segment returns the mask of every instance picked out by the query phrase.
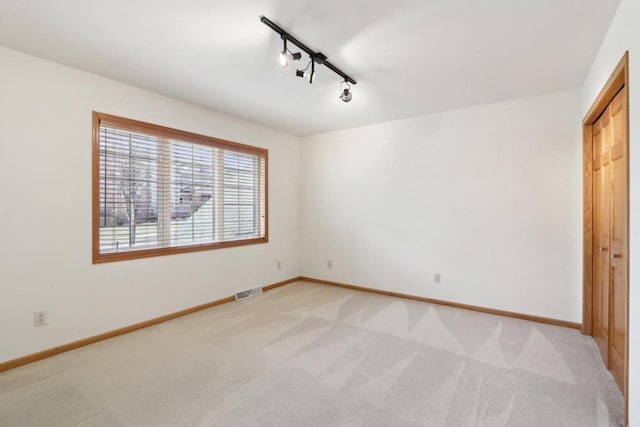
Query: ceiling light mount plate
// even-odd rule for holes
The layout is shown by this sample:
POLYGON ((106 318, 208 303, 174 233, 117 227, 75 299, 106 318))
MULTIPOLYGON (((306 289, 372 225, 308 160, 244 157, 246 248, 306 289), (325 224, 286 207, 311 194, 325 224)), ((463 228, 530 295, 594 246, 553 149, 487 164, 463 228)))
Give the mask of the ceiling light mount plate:
POLYGON ((316 64, 325 64, 327 60, 327 56, 320 52, 318 52, 312 57, 313 59, 316 64))

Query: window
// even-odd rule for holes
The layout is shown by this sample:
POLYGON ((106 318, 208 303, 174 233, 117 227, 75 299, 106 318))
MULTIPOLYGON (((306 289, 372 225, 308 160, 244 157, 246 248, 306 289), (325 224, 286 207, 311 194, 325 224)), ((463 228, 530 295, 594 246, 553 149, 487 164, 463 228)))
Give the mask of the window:
POLYGON ((94 112, 93 173, 93 259, 95 263, 267 242, 267 150, 145 123, 94 112))

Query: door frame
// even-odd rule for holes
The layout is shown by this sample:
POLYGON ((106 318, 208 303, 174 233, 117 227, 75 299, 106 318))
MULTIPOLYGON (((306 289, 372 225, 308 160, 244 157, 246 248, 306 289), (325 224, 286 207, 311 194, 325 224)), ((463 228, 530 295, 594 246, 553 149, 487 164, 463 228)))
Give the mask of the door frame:
POLYGON ((627 178, 627 233, 625 253, 627 295, 626 314, 626 337, 624 361, 624 383, 622 391, 625 399, 625 419, 628 423, 628 382, 629 348, 629 245, 629 124, 629 53, 627 50, 589 110, 582 123, 583 135, 583 271, 583 312, 582 333, 586 335, 593 335, 593 193, 593 153, 592 126, 605 110, 623 86, 627 89, 625 110, 627 127, 625 134, 625 143, 627 178))

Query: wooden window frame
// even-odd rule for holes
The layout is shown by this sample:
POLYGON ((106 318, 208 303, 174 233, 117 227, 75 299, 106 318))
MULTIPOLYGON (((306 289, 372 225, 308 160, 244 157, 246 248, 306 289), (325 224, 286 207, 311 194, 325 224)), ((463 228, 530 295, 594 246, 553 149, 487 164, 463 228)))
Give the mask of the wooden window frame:
MULTIPOLYGON (((628 127, 630 122, 629 117, 629 52, 626 51, 585 116, 582 123, 583 147, 583 319, 581 332, 586 335, 593 335, 593 210, 593 142, 592 127, 618 93, 623 87, 627 88, 626 104, 627 124, 625 147, 627 155, 627 201, 629 201, 629 145, 630 136, 628 127)), ((625 401, 625 423, 628 423, 629 404, 628 395, 629 339, 629 288, 630 284, 629 267, 629 231, 629 203, 627 203, 627 235, 626 250, 627 303, 625 316, 626 320, 626 345, 624 359, 624 383, 622 390, 625 401)))
POLYGON ((198 134, 158 125, 93 111, 92 115, 93 119, 92 140, 92 259, 95 264, 193 252, 258 244, 268 243, 269 239, 268 200, 268 149, 238 143, 217 138, 198 134), (265 200, 264 209, 264 237, 171 247, 165 247, 135 250, 115 253, 100 253, 100 124, 109 125, 127 131, 139 132, 165 138, 230 150, 237 152, 259 156, 264 159, 265 164, 264 177, 265 200))

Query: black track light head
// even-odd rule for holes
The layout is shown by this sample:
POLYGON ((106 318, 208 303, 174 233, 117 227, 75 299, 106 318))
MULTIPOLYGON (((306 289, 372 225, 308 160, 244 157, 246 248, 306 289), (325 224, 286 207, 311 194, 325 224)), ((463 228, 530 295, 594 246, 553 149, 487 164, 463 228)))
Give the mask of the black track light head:
POLYGON ((289 61, 295 61, 300 60, 302 56, 300 52, 293 53, 288 49, 287 44, 287 39, 283 37, 283 49, 279 55, 279 59, 280 65, 285 69, 288 65, 289 61))
POLYGON ((295 72, 297 77, 306 78, 311 76, 311 79, 314 71, 314 67, 313 62, 311 59, 304 69, 299 69, 295 72), (308 71, 310 66, 311 66, 311 71, 308 71))
POLYGON ((315 78, 315 62, 312 58, 311 63, 311 72, 309 78, 309 83, 312 84, 315 78))
POLYGON ((288 55, 287 42, 286 38, 283 38, 283 49, 280 53, 279 58, 280 65, 284 68, 286 68, 288 64, 288 55))
POLYGON ((340 98, 341 98, 343 102, 350 102, 352 99, 352 95, 349 89, 344 89, 344 90, 340 98))
POLYGON ((350 91, 351 86, 350 85, 348 81, 343 81, 341 84, 341 93, 339 97, 342 101, 346 103, 351 101, 352 99, 352 94, 350 91), (343 90, 343 84, 346 84, 347 88, 346 86, 343 90))

